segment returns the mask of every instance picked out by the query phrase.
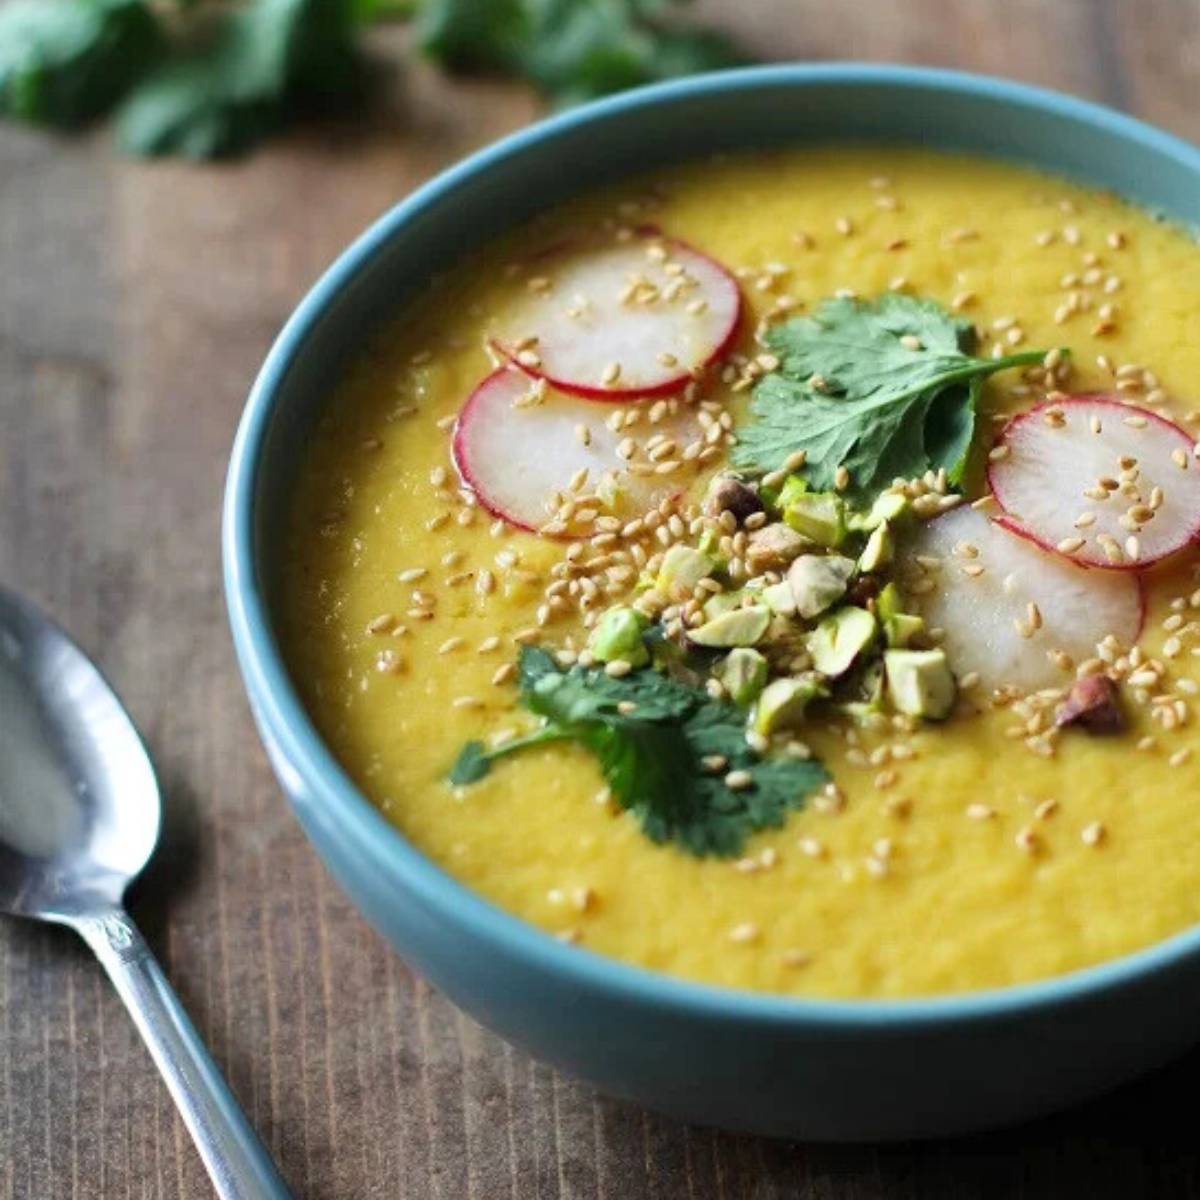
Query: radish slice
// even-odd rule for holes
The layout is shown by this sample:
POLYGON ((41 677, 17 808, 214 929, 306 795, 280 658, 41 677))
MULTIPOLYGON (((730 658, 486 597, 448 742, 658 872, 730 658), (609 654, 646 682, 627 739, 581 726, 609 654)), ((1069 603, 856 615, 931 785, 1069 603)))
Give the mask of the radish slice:
POLYGON ((1130 569, 1143 567, 1179 549, 1200 535, 1200 465, 1195 456, 1195 440, 1185 431, 1154 412, 1099 395, 1082 395, 1039 406, 1010 420, 1001 436, 1002 455, 989 462, 988 483, 1006 515, 1000 519, 1007 527, 1046 548, 1093 566, 1130 569))
POLYGON ((732 342, 740 319, 741 295, 735 278, 716 261, 682 243, 659 236, 645 236, 622 243, 560 252, 538 261, 538 275, 528 282, 533 286, 506 321, 496 341, 500 351, 529 374, 544 378, 562 391, 593 398, 626 400, 632 397, 669 394, 682 389, 695 373, 720 358, 732 342))
POLYGON ((976 672, 983 688, 994 689, 1012 685, 1026 692, 1068 684, 1075 678, 1072 668, 1053 661, 1055 652, 1064 652, 1077 664, 1096 655, 1096 644, 1111 634, 1126 649, 1137 640, 1143 621, 1143 602, 1139 580, 1133 574, 1085 569, 1012 533, 974 509, 963 506, 924 524, 905 546, 909 569, 905 590, 930 627, 941 627, 949 663, 959 679, 976 672), (919 555, 932 565, 922 566, 915 556, 919 555))
MULTIPOLYGON (((699 440, 703 432, 693 409, 675 400, 662 400, 662 419, 652 422, 653 408, 630 429, 615 433, 605 423, 615 410, 576 397, 563 395, 511 368, 501 368, 484 378, 464 403, 455 427, 452 450, 457 470, 487 511, 520 528, 541 532, 553 520, 556 506, 550 499, 556 492, 567 493, 579 472, 586 467, 588 475, 578 494, 588 496, 612 487, 615 504, 592 503, 589 507, 630 519, 681 488, 691 466, 680 459, 684 447, 699 440), (638 446, 629 463, 616 450, 626 438, 638 446), (682 464, 678 469, 662 475, 656 468, 674 460, 682 464), (660 447, 673 441, 676 448, 663 454, 660 447), (649 451, 656 450, 657 461, 649 460, 649 451), (647 473, 636 473, 639 463, 647 473)), ((550 529, 563 535, 575 529, 550 529)))

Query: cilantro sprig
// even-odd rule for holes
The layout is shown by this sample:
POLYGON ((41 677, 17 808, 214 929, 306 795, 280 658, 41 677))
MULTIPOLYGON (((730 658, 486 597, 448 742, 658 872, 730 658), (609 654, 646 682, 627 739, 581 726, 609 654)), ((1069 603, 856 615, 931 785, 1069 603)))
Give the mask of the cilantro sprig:
POLYGON ((576 741, 594 754, 616 801, 635 816, 646 835, 658 843, 673 842, 696 856, 737 854, 751 833, 781 824, 789 810, 801 807, 810 793, 830 777, 815 760, 760 757, 745 741, 745 714, 732 704, 712 699, 703 689, 693 688, 647 668, 616 680, 597 668, 573 667, 563 672, 545 650, 525 646, 520 653, 518 682, 522 704, 546 720, 537 731, 489 750, 476 740, 465 745, 449 775, 450 783, 463 786, 483 778, 496 761, 527 746, 562 740, 576 741), (726 773, 748 771, 751 786, 734 791, 723 782, 726 773), (703 760, 724 759, 719 771, 709 769, 703 760))
POLYGON ((179 0, 173 7, 153 0, 13 0, 0 6, 0 115, 60 129, 72 129, 115 109, 119 146, 133 154, 209 158, 245 151, 303 109, 356 98, 366 90, 371 73, 359 44, 363 26, 378 20, 413 19, 419 51, 450 71, 491 71, 526 79, 556 104, 570 103, 647 82, 741 62, 733 46, 717 32, 673 27, 663 16, 687 0, 179 0))
POLYGON ((833 488, 838 468, 845 465, 857 494, 874 492, 897 477, 912 478, 943 467, 952 484, 961 481, 973 437, 977 402, 983 380, 999 370, 1040 362, 1046 351, 1034 350, 997 358, 976 357, 976 334, 970 322, 953 316, 935 302, 888 292, 872 302, 838 298, 825 301, 811 317, 797 317, 772 327, 767 334, 768 347, 780 360, 779 369, 764 376, 754 390, 750 418, 740 427, 732 461, 743 469, 764 474, 779 468, 793 452, 804 449, 808 458, 803 473, 812 488, 833 488))

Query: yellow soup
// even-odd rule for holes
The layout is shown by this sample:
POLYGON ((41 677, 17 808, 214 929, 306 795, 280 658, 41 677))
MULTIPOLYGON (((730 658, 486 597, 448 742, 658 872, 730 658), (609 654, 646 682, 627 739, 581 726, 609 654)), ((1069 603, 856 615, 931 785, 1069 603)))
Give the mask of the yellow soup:
MULTIPOLYGON (((473 504, 450 463, 450 424, 472 387, 492 366, 486 342, 529 289, 532 257, 573 230, 653 222, 723 262, 738 274, 748 310, 736 350, 753 356, 755 324, 774 313, 806 310, 843 288, 868 298, 890 288, 934 299, 975 320, 984 347, 1070 347, 1069 391, 1118 391, 1196 430, 1200 406, 1200 249, 1181 232, 1112 197, 996 163, 916 152, 855 149, 757 154, 674 169, 582 200, 532 223, 437 281, 369 346, 332 397, 299 473, 284 572, 283 636, 293 675, 322 734, 359 786, 417 847, 491 901, 556 935, 620 959, 695 980, 783 993, 859 997, 903 996, 998 986, 1066 972, 1143 947, 1200 920, 1200 807, 1194 751, 1200 622, 1190 552, 1148 577, 1141 661, 1157 661, 1153 681, 1131 691, 1131 729, 1120 737, 1063 736, 1045 752, 1037 716, 1002 704, 942 724, 869 732, 817 720, 803 735, 838 783, 774 829, 752 836, 739 859, 700 858, 651 840, 607 799, 595 760, 569 743, 514 754, 472 787, 451 788, 445 776, 464 741, 532 727, 511 680, 517 637, 559 648, 583 645, 577 609, 550 599, 570 543, 510 529, 473 504)), ((1011 371, 986 384, 980 425, 1037 400, 1011 371)), ((718 369, 700 390, 738 417, 744 401, 718 369)), ((718 457, 683 474, 696 496, 718 457)), ((616 571, 609 586, 617 599, 635 571, 616 571)))

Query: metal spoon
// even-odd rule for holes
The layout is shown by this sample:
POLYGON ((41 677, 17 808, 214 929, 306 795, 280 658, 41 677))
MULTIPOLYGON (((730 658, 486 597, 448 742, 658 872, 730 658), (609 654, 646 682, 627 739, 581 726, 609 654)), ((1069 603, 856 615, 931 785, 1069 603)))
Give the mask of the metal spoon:
POLYGON ((222 1200, 286 1198, 289 1192, 121 902, 127 885, 144 868, 158 840, 161 801, 151 761, 126 711, 97 670, 66 634, 30 604, 0 588, 0 911, 71 926, 82 936, 102 963, 130 1012, 168 1086, 222 1200))

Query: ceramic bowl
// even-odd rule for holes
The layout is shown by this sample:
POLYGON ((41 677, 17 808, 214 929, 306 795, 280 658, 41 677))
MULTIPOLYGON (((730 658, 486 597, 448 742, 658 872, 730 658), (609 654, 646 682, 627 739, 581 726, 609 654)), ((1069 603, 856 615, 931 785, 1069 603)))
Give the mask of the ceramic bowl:
POLYGON ((1108 964, 1037 983, 958 996, 885 1002, 804 1000, 696 985, 561 944, 466 889, 410 845, 367 801, 325 746, 305 711, 280 656, 276 634, 276 562, 295 465, 330 387, 371 328, 431 276, 504 228, 572 193, 654 164, 754 146, 868 139, 967 150, 1061 173, 1126 195, 1188 224, 1200 224, 1200 151, 1126 116, 1065 96, 1007 82, 947 72, 863 65, 795 65, 722 73, 627 93, 541 122, 481 151, 401 201, 342 254, 297 308, 267 357, 248 401, 230 463, 223 527, 225 584, 238 658, 261 734, 280 781, 313 845, 354 902, 405 958, 468 1013, 515 1044, 598 1088, 692 1122, 807 1139, 887 1139, 948 1134, 1025 1119, 1112 1086, 1180 1051, 1200 1036, 1200 928, 1108 964))

